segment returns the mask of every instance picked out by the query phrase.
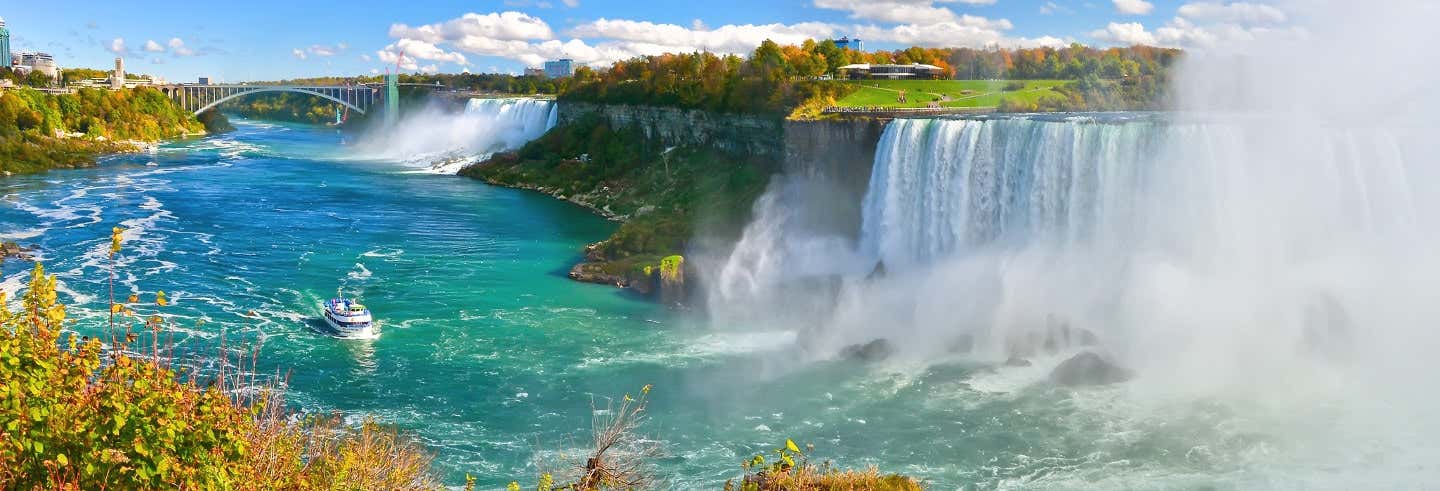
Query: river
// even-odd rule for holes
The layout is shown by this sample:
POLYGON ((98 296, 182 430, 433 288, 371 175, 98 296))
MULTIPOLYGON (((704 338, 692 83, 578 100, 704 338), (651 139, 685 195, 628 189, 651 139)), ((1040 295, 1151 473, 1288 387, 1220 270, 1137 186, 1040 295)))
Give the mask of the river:
MULTIPOLYGON (((80 333, 97 334, 105 330, 108 234, 113 225, 127 229, 117 285, 118 295, 167 293, 173 304, 162 309, 181 352, 214 353, 222 338, 232 351, 260 343, 259 373, 288 373, 288 403, 307 412, 343 414, 351 422, 370 416, 416 434, 433 452, 448 484, 474 474, 484 489, 533 480, 538 467, 553 469, 559 455, 578 455, 587 440, 593 406, 653 383, 653 401, 643 433, 661 444, 662 456, 654 462, 664 488, 713 488, 740 473, 739 462, 791 439, 814 446, 817 459, 916 475, 938 489, 1032 487, 1061 488, 1247 487, 1314 471, 1310 421, 1285 411, 1243 411, 1229 404, 1128 397, 1129 385, 1071 392, 1038 382, 1055 359, 1012 369, 960 358, 874 365, 812 358, 800 352, 793 329, 715 327, 609 287, 571 282, 564 275, 583 245, 609 235, 614 225, 552 197, 423 172, 401 162, 360 160, 341 133, 323 128, 237 120, 235 133, 163 145, 156 155, 112 156, 96 167, 0 179, 0 236, 37 246, 48 270, 60 276, 62 296, 80 333), (317 333, 319 304, 339 287, 365 301, 379 317, 383 335, 374 341, 336 340, 317 333)), ((3 270, 5 291, 21 286, 29 265, 9 260, 3 270)))

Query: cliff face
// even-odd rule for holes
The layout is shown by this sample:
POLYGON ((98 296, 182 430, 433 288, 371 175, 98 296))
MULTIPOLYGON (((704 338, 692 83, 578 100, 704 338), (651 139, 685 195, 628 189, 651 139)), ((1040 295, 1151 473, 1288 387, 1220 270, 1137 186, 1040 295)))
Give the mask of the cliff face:
POLYGON ((785 121, 784 126, 785 154, 783 168, 784 174, 805 178, 809 185, 805 187, 806 201, 824 212, 812 214, 818 226, 843 235, 858 236, 861 219, 861 204, 868 187, 877 146, 886 125, 885 121, 873 119, 824 121, 785 121))
POLYGON ((562 101, 559 106, 557 125, 564 125, 575 122, 586 113, 598 113, 614 128, 638 127, 647 138, 668 146, 701 146, 715 148, 732 154, 779 160, 784 157, 784 129, 780 118, 750 115, 738 115, 699 110, 651 106, 593 104, 562 101))

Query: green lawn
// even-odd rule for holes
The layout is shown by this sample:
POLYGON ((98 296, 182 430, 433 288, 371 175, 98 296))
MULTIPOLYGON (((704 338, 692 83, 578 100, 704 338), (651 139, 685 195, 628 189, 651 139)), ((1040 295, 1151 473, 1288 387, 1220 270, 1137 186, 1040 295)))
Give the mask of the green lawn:
POLYGON ((1062 80, 1026 80, 1024 89, 1013 91, 1003 91, 1008 81, 982 80, 857 80, 845 82, 860 85, 859 89, 837 102, 839 107, 861 107, 870 106, 893 107, 927 107, 930 102, 939 102, 944 107, 994 107, 999 105, 1002 98, 1034 102, 1047 97, 1060 97, 1050 89, 1070 82, 1062 80), (896 102, 901 89, 905 91, 908 101, 903 104, 896 102), (951 98, 947 101, 941 99, 947 95, 951 98))

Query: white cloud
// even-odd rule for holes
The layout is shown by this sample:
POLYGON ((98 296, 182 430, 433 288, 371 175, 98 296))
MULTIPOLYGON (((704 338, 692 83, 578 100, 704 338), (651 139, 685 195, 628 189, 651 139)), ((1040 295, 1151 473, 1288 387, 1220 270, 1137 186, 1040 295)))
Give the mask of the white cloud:
POLYGON ((468 61, 463 54, 446 50, 428 42, 414 39, 400 39, 395 43, 388 45, 377 53, 380 60, 388 64, 398 63, 402 70, 419 70, 418 60, 424 60, 455 63, 461 65, 467 65, 468 61))
POLYGON ((1116 11, 1122 14, 1131 15, 1149 15, 1153 10, 1153 4, 1145 0, 1113 0, 1116 11))
POLYGON ((1125 23, 1110 22, 1105 29, 1097 30, 1090 33, 1091 37, 1104 41, 1118 44, 1129 45, 1141 44, 1146 45, 1157 45, 1157 40, 1155 35, 1147 31, 1143 25, 1137 22, 1125 23))
POLYGON ((308 58, 307 52, 297 48, 292 50, 292 56, 300 60, 304 60, 308 58))
POLYGON ((437 64, 431 64, 418 68, 421 73, 431 74, 438 73, 439 69, 437 64))
POLYGON ((153 40, 147 40, 143 46, 143 50, 149 52, 161 52, 165 51, 165 47, 161 45, 157 42, 153 40))
POLYGON ((125 54, 127 51, 126 45, 124 39, 117 37, 112 40, 109 44, 107 49, 113 53, 118 54, 125 54))
MULTIPOLYGON (((798 44, 806 40, 836 37, 841 33, 871 41, 930 46, 1061 46, 1068 42, 1057 37, 1017 38, 1005 34, 1014 26, 1009 20, 957 14, 938 6, 931 0, 889 0, 893 4, 943 9, 943 17, 912 18, 913 22, 884 25, 869 24, 844 26, 820 22, 727 25, 710 28, 698 19, 687 26, 636 20, 603 18, 578 24, 563 33, 569 40, 560 38, 544 20, 518 12, 468 13, 452 20, 417 26, 393 24, 389 34, 397 41, 376 53, 385 63, 399 63, 403 70, 418 70, 422 60, 468 64, 467 55, 491 56, 514 60, 533 66, 552 59, 569 58, 583 64, 601 65, 636 56, 702 51, 731 54, 747 54, 766 39, 783 44, 798 44)), ((865 2, 840 0, 816 0, 818 4, 863 11, 865 2)), ((993 4, 993 0, 939 0, 943 3, 993 4)), ((892 19, 908 18, 891 14, 892 19)))
POLYGON ((430 43, 459 42, 471 37, 505 41, 520 40, 548 40, 554 37, 553 32, 548 24, 541 19, 521 12, 508 11, 488 14, 467 13, 458 18, 443 22, 413 27, 403 24, 393 24, 388 33, 393 38, 410 38, 430 43))
POLYGON ((1273 6, 1241 2, 1236 2, 1227 4, 1220 2, 1198 2, 1182 5, 1178 11, 1180 16, 1192 21, 1249 24, 1277 24, 1286 22, 1288 17, 1285 12, 1273 6))
POLYGON ((677 51, 712 51, 726 53, 747 53, 767 39, 783 44, 798 44, 808 39, 828 37, 834 33, 834 27, 828 24, 820 23, 745 25, 727 25, 712 29, 695 29, 673 24, 659 24, 643 21, 604 18, 574 27, 568 34, 578 38, 600 38, 629 43, 634 47, 649 45, 673 47, 677 51))
POLYGON ((363 61, 367 62, 372 61, 372 57, 368 54, 363 53, 359 55, 359 58, 363 61))
POLYGON ((177 56, 190 56, 195 54, 194 50, 186 46, 184 42, 181 38, 175 37, 177 38, 171 38, 167 43, 170 48, 172 53, 177 56))
POLYGON ((562 0, 562 3, 568 7, 574 8, 579 6, 579 0, 562 0))
POLYGON ((1293 37, 1303 35, 1303 29, 1290 27, 1248 27, 1234 23, 1221 23, 1199 24, 1183 17, 1177 17, 1152 31, 1147 31, 1139 22, 1125 23, 1111 23, 1105 28, 1091 32, 1090 36, 1101 41, 1118 44, 1142 44, 1198 50, 1225 49, 1239 47, 1262 36, 1280 36, 1293 37))

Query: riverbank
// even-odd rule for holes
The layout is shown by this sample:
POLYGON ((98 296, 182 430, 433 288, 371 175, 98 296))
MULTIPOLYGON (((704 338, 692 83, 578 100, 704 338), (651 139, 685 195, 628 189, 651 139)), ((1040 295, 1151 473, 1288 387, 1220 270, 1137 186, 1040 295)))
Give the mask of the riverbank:
POLYGON ((625 126, 594 111, 568 116, 566 122, 514 152, 502 153, 459 171, 460 175, 480 179, 490 184, 540 192, 582 207, 622 225, 607 239, 590 244, 584 249, 585 259, 566 273, 573 280, 632 288, 645 295, 657 290, 663 258, 682 254, 704 240, 733 241, 749 218, 751 204, 761 193, 769 176, 780 168, 777 157, 747 155, 694 141, 676 145, 651 127, 633 120, 625 126))
POLYGON ((0 94, 0 176, 46 171, 52 169, 87 167, 104 155, 146 151, 159 141, 205 135, 229 127, 222 116, 200 119, 177 106, 161 93, 149 87, 116 91, 82 89, 71 94, 49 94, 30 89, 7 90, 0 94))

